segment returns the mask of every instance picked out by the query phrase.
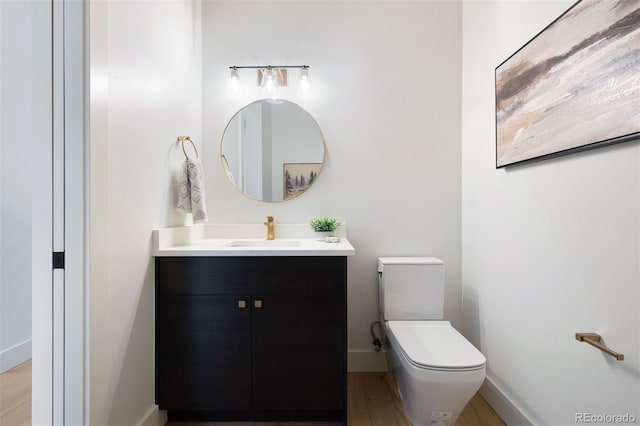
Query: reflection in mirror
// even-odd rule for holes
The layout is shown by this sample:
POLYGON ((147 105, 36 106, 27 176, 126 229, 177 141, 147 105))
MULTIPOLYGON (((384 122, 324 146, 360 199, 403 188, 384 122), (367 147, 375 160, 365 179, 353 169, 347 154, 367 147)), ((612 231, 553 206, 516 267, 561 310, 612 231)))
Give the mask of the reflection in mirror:
POLYGON ((277 102, 262 100, 248 105, 235 114, 226 127, 221 144, 221 155, 224 169, 230 181, 244 194, 254 199, 267 202, 284 201, 300 195, 314 183, 320 172, 324 161, 324 141, 320 129, 312 116, 306 111, 292 102, 281 100, 277 102))

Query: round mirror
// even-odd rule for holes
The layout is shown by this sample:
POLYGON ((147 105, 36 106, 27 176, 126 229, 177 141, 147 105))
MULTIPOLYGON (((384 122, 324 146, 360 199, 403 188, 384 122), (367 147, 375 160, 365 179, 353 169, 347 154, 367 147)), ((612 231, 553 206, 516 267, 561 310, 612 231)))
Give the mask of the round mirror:
POLYGON ((254 199, 267 202, 277 202, 295 198, 307 190, 316 180, 321 170, 324 159, 324 140, 319 127, 314 119, 308 112, 292 102, 281 100, 260 100, 246 106, 232 117, 223 134, 220 153, 224 169, 230 181, 244 194, 254 199))

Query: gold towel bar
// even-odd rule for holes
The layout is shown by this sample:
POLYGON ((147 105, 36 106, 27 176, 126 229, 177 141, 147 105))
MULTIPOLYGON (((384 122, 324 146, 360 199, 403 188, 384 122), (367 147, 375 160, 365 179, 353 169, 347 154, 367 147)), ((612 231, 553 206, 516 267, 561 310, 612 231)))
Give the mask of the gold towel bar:
POLYGON ((193 147, 196 154, 196 158, 200 158, 199 157, 198 151, 194 143, 190 137, 191 136, 177 136, 177 141, 181 143, 183 152, 187 160, 190 157, 188 156, 184 146, 185 141, 186 141, 190 142, 193 147))
POLYGON ((575 336, 576 340, 587 343, 593 346, 610 355, 620 361, 624 360, 624 355, 616 352, 599 343, 601 340, 601 336, 596 333, 576 333, 575 336))

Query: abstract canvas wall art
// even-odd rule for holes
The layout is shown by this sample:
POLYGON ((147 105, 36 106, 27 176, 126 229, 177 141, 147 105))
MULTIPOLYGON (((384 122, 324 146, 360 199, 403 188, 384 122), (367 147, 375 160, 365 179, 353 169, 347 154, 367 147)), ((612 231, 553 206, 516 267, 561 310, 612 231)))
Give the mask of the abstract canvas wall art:
POLYGON ((580 0, 495 69, 496 109, 496 168, 640 138, 640 0, 580 0))

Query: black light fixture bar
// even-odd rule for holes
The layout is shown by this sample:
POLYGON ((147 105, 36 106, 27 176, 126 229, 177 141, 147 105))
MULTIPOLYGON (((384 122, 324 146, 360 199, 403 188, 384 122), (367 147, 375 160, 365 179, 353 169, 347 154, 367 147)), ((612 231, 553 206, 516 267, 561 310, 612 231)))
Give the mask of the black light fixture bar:
POLYGON ((296 69, 294 68, 301 69, 307 69, 311 67, 307 65, 287 65, 283 66, 279 65, 274 66, 272 65, 265 65, 263 66, 230 66, 229 69, 289 69, 287 68, 296 69))

